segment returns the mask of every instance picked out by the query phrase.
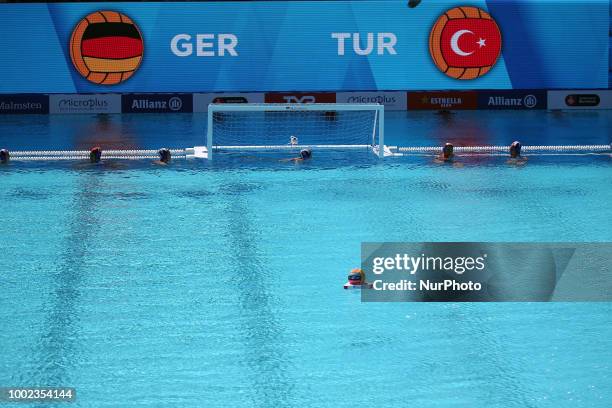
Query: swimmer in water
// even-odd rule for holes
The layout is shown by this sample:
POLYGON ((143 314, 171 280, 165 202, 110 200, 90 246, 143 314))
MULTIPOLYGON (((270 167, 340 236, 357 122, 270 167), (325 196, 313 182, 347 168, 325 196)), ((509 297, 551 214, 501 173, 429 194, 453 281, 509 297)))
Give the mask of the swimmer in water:
POLYGON ((434 162, 440 164, 451 164, 455 167, 463 167, 462 163, 455 162, 454 146, 450 143, 446 143, 442 149, 441 154, 434 159, 434 162))
POLYGON ((444 146, 440 155, 435 158, 436 162, 443 163, 448 163, 453 161, 454 157, 454 146, 450 143, 446 143, 444 146))
POLYGON ((0 164, 8 164, 8 163, 10 159, 10 154, 8 150, 6 149, 1 149, 0 152, 0 164))
POLYGON ((155 164, 160 165, 167 165, 170 163, 171 159, 171 154, 170 150, 166 148, 161 148, 158 152, 160 159, 156 161, 152 162, 155 164))
POLYGON ((526 164, 527 158, 521 156, 521 149, 522 147, 520 142, 518 141, 514 141, 510 146, 509 150, 510 154, 510 158, 507 162, 507 164, 518 165, 522 165, 526 164))
POLYGON ((302 162, 311 159, 312 155, 312 151, 310 148, 306 148, 301 150, 298 157, 293 158, 289 159, 284 159, 280 161, 282 162, 292 161, 295 162, 302 162))
POLYGON ((298 145, 298 138, 296 136, 292 135, 291 137, 290 135, 290 145, 294 146, 298 145))
POLYGON ((300 156, 292 159, 291 160, 295 162, 308 160, 311 159, 312 155, 312 150, 308 148, 306 149, 302 149, 300 152, 300 156))
POLYGON ((100 163, 102 154, 102 150, 100 147, 96 146, 90 150, 89 159, 90 159, 90 163, 95 164, 100 163))
POLYGON ((350 274, 348 276, 348 283, 351 285, 361 285, 365 283, 365 275, 362 269, 358 268, 356 268, 351 270, 350 274))
POLYGON ((102 147, 96 146, 91 148, 89 154, 89 162, 79 162, 73 165, 75 168, 84 169, 88 168, 92 168, 117 169, 122 169, 128 167, 124 164, 115 162, 107 160, 102 161, 102 147))
POLYGON ((361 268, 352 269, 348 276, 348 281, 344 284, 344 289, 355 288, 363 289, 364 288, 372 288, 372 284, 368 283, 366 280, 365 272, 361 268))

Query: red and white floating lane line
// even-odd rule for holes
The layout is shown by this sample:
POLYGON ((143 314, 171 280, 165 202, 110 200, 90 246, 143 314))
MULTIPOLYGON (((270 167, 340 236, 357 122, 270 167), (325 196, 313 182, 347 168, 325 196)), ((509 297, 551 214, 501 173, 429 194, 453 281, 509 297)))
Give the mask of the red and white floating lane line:
MULTIPOLYGON (((532 146, 528 145, 521 148, 522 152, 582 152, 586 153, 607 152, 612 151, 612 145, 565 145, 547 146, 543 145, 539 146, 532 146)), ((454 152, 465 153, 478 153, 501 152, 508 152, 510 147, 508 146, 454 146, 454 152)), ((404 153, 437 153, 442 150, 442 146, 428 146, 426 147, 398 147, 396 151, 404 153)))
MULTIPOLYGON (((522 152, 543 155, 555 155, 562 154, 566 155, 612 153, 612 145, 527 145, 522 147, 522 152)), ((10 159, 18 161, 73 160, 81 160, 88 159, 90 152, 86 150, 26 150, 10 152, 10 159)), ((214 146, 213 150, 225 150, 232 151, 247 150, 251 151, 264 150, 282 150, 308 148, 316 150, 338 150, 371 149, 372 145, 348 145, 272 145, 214 146)), ((102 150, 101 159, 140 160, 158 158, 158 150, 113 150, 102 150)), ((509 152, 509 146, 454 146, 454 152, 478 155, 488 155, 493 156, 504 155, 509 152)), ((419 146, 407 147, 387 146, 388 150, 395 156, 438 153, 442 150, 442 146, 419 146)), ((184 149, 169 149, 173 158, 193 158, 194 148, 186 148, 184 149)))

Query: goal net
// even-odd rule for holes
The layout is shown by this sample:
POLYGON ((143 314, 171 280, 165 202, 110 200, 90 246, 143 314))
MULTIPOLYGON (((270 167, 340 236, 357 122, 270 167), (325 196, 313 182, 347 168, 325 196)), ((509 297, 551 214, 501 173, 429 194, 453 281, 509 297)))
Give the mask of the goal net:
POLYGON ((208 109, 207 156, 210 160, 213 155, 223 152, 244 150, 253 151, 284 151, 294 149, 310 148, 314 150, 339 150, 358 149, 372 152, 380 157, 384 156, 385 149, 378 149, 384 145, 384 107, 380 105, 338 104, 211 104, 208 109))

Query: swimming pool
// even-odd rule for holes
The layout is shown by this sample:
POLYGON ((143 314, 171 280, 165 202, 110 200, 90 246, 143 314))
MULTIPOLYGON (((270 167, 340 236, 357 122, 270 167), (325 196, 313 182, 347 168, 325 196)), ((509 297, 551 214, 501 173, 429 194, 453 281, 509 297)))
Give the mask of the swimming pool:
MULTIPOLYGON (((358 264, 361 241, 610 241, 611 164, 609 156, 533 156, 524 168, 505 166, 503 157, 468 160, 463 168, 433 165, 428 157, 415 157, 379 162, 370 157, 325 157, 301 167, 269 160, 174 163, 170 169, 132 162, 120 168, 77 168, 72 164, 15 163, 0 169, 2 288, 0 297, 0 386, 52 385, 77 387, 77 407, 228 406, 242 407, 307 406, 607 407, 612 396, 612 313, 611 303, 481 304, 364 304, 358 294, 341 290, 348 270, 358 264)), ((506 144, 517 138, 527 144, 610 143, 610 113, 548 114, 544 112, 469 113, 441 117, 433 114, 388 113, 387 134, 401 145, 428 145, 449 139, 458 144, 506 144)), ((11 149, 88 147, 93 143, 126 148, 186 147, 197 144, 206 118, 195 115, 128 115, 120 116, 16 116, 0 118, 0 144, 11 149)))

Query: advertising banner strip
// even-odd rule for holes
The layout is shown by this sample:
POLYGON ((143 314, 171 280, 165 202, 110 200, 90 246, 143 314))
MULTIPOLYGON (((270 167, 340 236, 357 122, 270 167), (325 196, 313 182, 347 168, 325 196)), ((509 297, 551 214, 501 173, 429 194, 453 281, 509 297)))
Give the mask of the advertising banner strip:
POLYGON ((208 112, 208 105, 212 103, 218 104, 223 103, 264 103, 265 99, 265 93, 197 93, 193 95, 193 112, 208 112))
POLYGON ((40 94, 0 94, 0 114, 45 114, 49 113, 49 96, 40 94))
POLYGON ((190 94, 186 93, 134 94, 0 94, 0 114, 47 113, 57 114, 144 113, 171 113, 206 112, 210 103, 322 103, 367 104, 378 103, 384 105, 387 111, 414 110, 470 110, 475 109, 488 110, 581 109, 612 109, 612 90, 505 90, 393 92, 338 92, 244 93, 206 93, 190 94))
POLYGON ((193 94, 182 93, 180 94, 128 94, 122 95, 122 113, 189 113, 193 112, 193 94))
POLYGON ((341 92, 336 94, 336 103, 355 104, 380 104, 385 106, 385 110, 390 111, 405 111, 407 107, 407 97, 406 92, 341 92))
POLYGON ((78 114, 82 113, 101 114, 110 114, 121 113, 121 95, 117 94, 53 94, 49 96, 50 106, 50 113, 55 114, 78 114))
POLYGON ((478 92, 478 109, 509 110, 523 110, 546 109, 547 105, 547 94, 545 90, 484 90, 478 92))
POLYGON ((558 301, 612 301, 612 266, 609 261, 612 254, 612 243, 521 243, 441 242, 395 243, 361 243, 361 261, 362 277, 352 277, 359 285, 351 285, 351 276, 345 287, 360 286, 363 302, 403 302, 407 301, 428 302, 487 302, 518 301, 535 302, 558 301))
POLYGON ((441 92, 408 92, 408 110, 470 110, 478 108, 478 93, 474 91, 443 91, 441 92))
POLYGON ((564 110, 589 110, 612 109, 612 90, 556 90, 548 92, 548 109, 555 110, 559 109, 564 110))
POLYGON ((326 92, 291 92, 287 93, 265 93, 265 103, 336 103, 336 93, 326 92))

